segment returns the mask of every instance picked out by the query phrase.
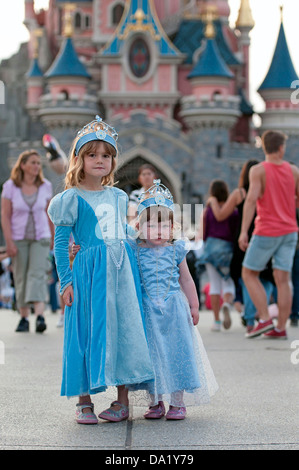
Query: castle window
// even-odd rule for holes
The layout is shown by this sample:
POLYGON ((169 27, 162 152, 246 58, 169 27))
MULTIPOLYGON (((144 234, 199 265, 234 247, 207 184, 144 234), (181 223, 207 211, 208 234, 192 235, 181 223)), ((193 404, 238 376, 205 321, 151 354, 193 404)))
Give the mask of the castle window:
POLYGON ((143 38, 139 37, 133 41, 129 51, 129 62, 131 70, 135 77, 139 78, 143 78, 147 73, 149 69, 150 65, 150 53, 149 48, 147 44, 143 38))
POLYGON ((88 15, 86 15, 85 18, 85 27, 86 29, 90 29, 91 27, 91 17, 88 15))
POLYGON ((223 155, 223 145, 221 144, 217 144, 216 149, 216 157, 219 159, 221 159, 223 155))
POLYGON ((124 10, 124 5, 120 3, 116 5, 115 5, 112 10, 112 25, 116 26, 117 25, 118 25, 122 17, 124 10))
POLYGON ((63 95, 63 99, 66 101, 70 100, 69 99, 69 94, 67 90, 62 90, 61 89, 60 94, 63 95))
POLYGON ((74 20, 75 28, 81 28, 81 14, 78 12, 77 11, 74 17, 74 20))

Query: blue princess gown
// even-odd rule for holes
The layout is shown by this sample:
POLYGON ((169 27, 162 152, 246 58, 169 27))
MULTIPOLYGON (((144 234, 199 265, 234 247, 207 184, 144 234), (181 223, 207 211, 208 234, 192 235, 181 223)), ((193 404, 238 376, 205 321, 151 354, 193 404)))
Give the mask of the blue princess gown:
MULTIPOLYGON (((151 405, 157 404, 159 400, 167 400, 172 406, 196 405, 208 403, 218 388, 215 378, 197 327, 193 325, 191 314, 187 299, 179 284, 179 266, 188 252, 187 245, 184 240, 177 240, 172 245, 154 248, 141 248, 137 243, 132 241, 135 251, 141 275, 143 298, 143 305, 148 343, 155 373, 155 381, 148 384, 147 389, 151 405)), ((136 393, 137 397, 142 395, 136 393)))
POLYGON ((55 255, 62 294, 66 287, 73 284, 74 298, 72 306, 65 308, 65 321, 61 396, 73 396, 103 392, 109 386, 134 384, 138 388, 143 388, 145 383, 152 380, 154 376, 145 334, 139 273, 134 252, 126 237, 127 233, 126 216, 128 198, 124 192, 116 188, 106 187, 101 191, 89 191, 73 188, 67 190, 52 199, 48 211, 50 217, 55 226, 55 255), (75 241, 81 248, 70 269, 69 263, 68 242, 72 232, 75 241))

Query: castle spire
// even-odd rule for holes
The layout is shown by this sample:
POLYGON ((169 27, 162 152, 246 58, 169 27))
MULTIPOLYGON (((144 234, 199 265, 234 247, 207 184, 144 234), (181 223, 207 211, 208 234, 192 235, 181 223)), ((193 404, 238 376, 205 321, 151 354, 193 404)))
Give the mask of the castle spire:
POLYGON ((241 0, 241 2, 238 17, 236 23, 236 27, 238 28, 242 28, 244 27, 252 29, 254 27, 255 23, 253 18, 249 0, 241 0))
POLYGON ((64 10, 65 10, 64 17, 64 36, 67 37, 72 37, 74 32, 73 23, 73 12, 76 8, 76 6, 72 3, 71 2, 66 4, 64 10))
POLYGON ((90 78, 90 76, 86 69, 84 65, 80 60, 75 49, 72 39, 73 33, 73 12, 76 7, 71 3, 67 3, 65 6, 65 11, 64 34, 65 38, 61 46, 60 50, 55 59, 53 63, 47 72, 45 77, 55 77, 68 76, 90 78))
POLYGON ((290 54, 285 34, 283 23, 282 11, 282 7, 280 7, 281 13, 281 23, 279 33, 275 50, 271 64, 267 74, 264 80, 259 89, 259 90, 273 89, 290 88, 290 86, 293 81, 298 79, 298 76, 295 70, 290 54))
POLYGON ((288 133, 299 134, 299 108, 298 104, 291 101, 292 87, 292 83, 298 80, 298 76, 295 70, 290 54, 285 34, 283 22, 282 8, 280 8, 281 16, 281 23, 279 33, 275 50, 270 67, 267 74, 258 91, 266 103, 266 109, 262 115, 262 130, 273 129, 278 129, 288 133))
POLYGON ((207 6, 206 12, 202 15, 202 16, 205 22, 206 21, 205 33, 205 37, 209 39, 211 39, 215 38, 216 34, 216 33, 213 21, 216 19, 216 11, 213 6, 207 6))

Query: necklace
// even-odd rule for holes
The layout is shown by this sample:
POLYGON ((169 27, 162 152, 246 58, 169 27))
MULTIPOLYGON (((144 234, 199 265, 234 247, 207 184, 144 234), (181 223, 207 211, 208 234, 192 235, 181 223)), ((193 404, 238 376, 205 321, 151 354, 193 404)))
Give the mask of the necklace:
MULTIPOLYGON (((155 254, 156 260, 156 283, 157 295, 158 301, 160 305, 164 303, 167 296, 169 292, 171 283, 171 280, 173 276, 173 272, 175 263, 175 247, 173 244, 173 249, 172 266, 167 287, 164 293, 164 295, 160 296, 159 293, 159 265, 158 261, 160 257, 155 254)), ((150 295, 145 282, 144 275, 142 270, 142 266, 140 260, 140 247, 137 247, 137 260, 141 277, 142 284, 147 295, 152 302, 156 304, 157 303, 156 299, 155 299, 150 295)), ((163 316, 163 312, 161 306, 158 306, 161 313, 163 316)))
POLYGON ((110 245, 106 244, 109 254, 116 268, 116 293, 118 293, 118 273, 122 266, 124 258, 125 246, 123 240, 120 241, 120 245, 121 251, 119 261, 117 260, 115 255, 110 245))

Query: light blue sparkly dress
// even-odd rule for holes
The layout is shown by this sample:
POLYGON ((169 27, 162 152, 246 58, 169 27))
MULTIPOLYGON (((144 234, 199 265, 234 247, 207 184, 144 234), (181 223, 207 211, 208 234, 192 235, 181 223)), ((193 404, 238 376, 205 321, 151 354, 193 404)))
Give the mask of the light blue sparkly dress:
POLYGON ((48 211, 50 217, 55 226, 55 241, 54 250, 62 294, 66 287, 72 284, 74 291, 74 300, 72 306, 65 308, 65 318, 63 360, 63 370, 61 396, 73 396, 103 392, 109 386, 134 384, 139 388, 143 388, 145 382, 152 381, 154 376, 145 334, 139 272, 134 251, 126 239, 127 233, 126 216, 128 197, 124 192, 116 188, 106 187, 101 191, 88 191, 75 188, 69 189, 52 198, 48 211), (75 242, 82 247, 76 256, 71 270, 69 265, 68 246, 71 232, 75 242))
POLYGON ((217 390, 218 386, 198 330, 193 324, 190 310, 187 299, 179 284, 179 266, 189 251, 184 240, 177 240, 171 245, 163 247, 152 248, 140 247, 137 243, 132 241, 135 251, 141 275, 143 298, 143 305, 148 343, 155 373, 155 381, 148 385, 149 400, 151 405, 157 404, 159 400, 167 400, 172 406, 196 405, 208 403, 217 390))

